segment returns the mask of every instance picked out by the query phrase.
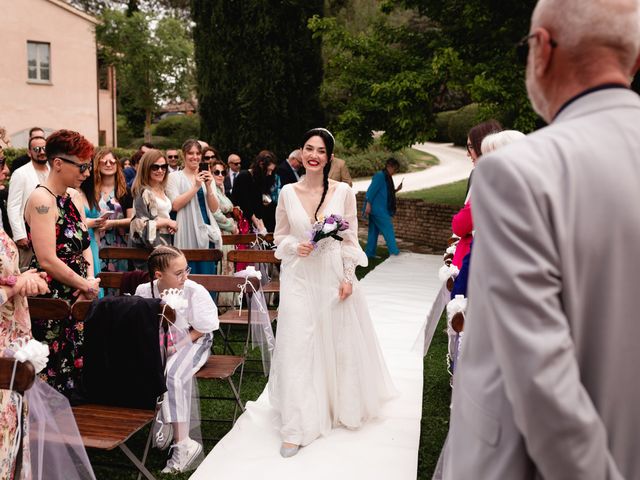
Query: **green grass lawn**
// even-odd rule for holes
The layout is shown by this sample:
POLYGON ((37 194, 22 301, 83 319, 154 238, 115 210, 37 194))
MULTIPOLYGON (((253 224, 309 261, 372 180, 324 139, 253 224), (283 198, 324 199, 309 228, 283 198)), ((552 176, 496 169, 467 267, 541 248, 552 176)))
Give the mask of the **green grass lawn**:
POLYGON ((467 179, 427 189, 420 190, 398 194, 400 197, 405 198, 420 199, 430 203, 445 204, 455 206, 462 206, 465 200, 467 179))
MULTIPOLYGON (((428 354, 424 360, 423 416, 421 424, 421 433, 418 462, 418 478, 423 480, 431 477, 448 428, 450 394, 449 377, 446 368, 447 340, 443 315, 437 328, 428 354)), ((120 449, 109 452, 89 450, 89 456, 98 480, 132 480, 137 478, 137 473, 120 449)), ((243 380, 241 395, 244 402, 257 399, 266 386, 267 377, 260 373, 260 353, 257 349, 251 352, 243 380)), ((234 402, 219 400, 201 400, 201 418, 231 418, 233 414, 234 402)), ((215 445, 230 429, 231 423, 202 422, 205 454, 208 454, 215 445)), ((175 475, 164 475, 160 473, 167 461, 167 454, 151 448, 147 462, 147 467, 157 478, 189 479, 190 473, 175 475)), ((231 396, 227 382, 216 381, 199 381, 200 396, 231 396)), ((127 444, 136 455, 141 456, 150 428, 146 428, 132 437, 127 444)), ((356 273, 359 280, 389 256, 386 247, 378 247, 377 254, 380 258, 372 259, 367 267, 358 267, 356 273)), ((246 329, 236 328, 232 332, 232 339, 239 342, 244 341, 246 329)), ((222 345, 219 334, 215 336, 214 353, 222 353, 222 345)), ((237 351, 241 348, 240 344, 232 344, 237 351)), ((279 454, 274 450, 274 456, 279 454)))

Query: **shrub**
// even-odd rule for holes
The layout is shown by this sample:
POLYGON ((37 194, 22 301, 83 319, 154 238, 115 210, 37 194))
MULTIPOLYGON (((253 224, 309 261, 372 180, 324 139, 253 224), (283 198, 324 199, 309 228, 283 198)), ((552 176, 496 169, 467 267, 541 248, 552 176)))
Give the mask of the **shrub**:
MULTIPOLYGON (((179 149, 186 138, 181 140, 162 136, 152 136, 150 141, 157 149, 164 150, 174 148, 179 149)), ((133 139, 127 146, 126 149, 132 149, 137 150, 145 141, 143 137, 133 139)))
POLYGON ((449 125, 451 118, 455 115, 456 111, 454 110, 448 111, 440 112, 435 115, 436 135, 433 141, 442 142, 451 142, 449 135, 449 125))
POLYGON ((470 104, 456 111, 450 118, 448 131, 450 140, 456 145, 461 146, 465 146, 469 130, 477 123, 479 109, 477 104, 470 104))
POLYGON ((4 148, 3 150, 7 165, 10 168, 15 158, 19 157, 27 153, 27 148, 4 148))
POLYGON ((156 124, 152 126, 152 135, 160 137, 166 137, 172 141, 174 146, 180 146, 186 140, 190 138, 200 138, 200 116, 196 114, 194 115, 178 115, 170 116, 161 120, 156 124))
POLYGON ((383 147, 378 139, 375 139, 373 144, 367 150, 360 150, 356 148, 346 148, 338 141, 334 150, 335 156, 344 160, 352 177, 354 178, 371 176, 376 172, 384 167, 388 158, 392 156, 398 160, 400 164, 400 172, 407 172, 410 162, 408 156, 402 151, 393 152, 383 147))

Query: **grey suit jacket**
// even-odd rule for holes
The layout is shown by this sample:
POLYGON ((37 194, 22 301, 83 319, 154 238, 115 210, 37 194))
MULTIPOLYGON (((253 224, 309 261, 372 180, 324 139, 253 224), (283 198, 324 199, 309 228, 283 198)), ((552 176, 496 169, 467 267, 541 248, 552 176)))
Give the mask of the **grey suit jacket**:
POLYGON ((476 232, 471 265, 468 312, 460 362, 454 380, 451 424, 445 463, 445 479, 640 479, 640 288, 635 281, 640 266, 640 98, 628 89, 607 89, 588 94, 568 106, 551 125, 480 160, 475 174, 471 201, 476 232))

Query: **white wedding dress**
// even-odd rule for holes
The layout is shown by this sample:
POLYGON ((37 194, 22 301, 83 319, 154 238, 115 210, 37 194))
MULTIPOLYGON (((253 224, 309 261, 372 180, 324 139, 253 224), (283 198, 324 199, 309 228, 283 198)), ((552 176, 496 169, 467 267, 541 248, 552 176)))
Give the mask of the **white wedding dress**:
POLYGON ((282 260, 281 275, 281 289, 275 351, 269 382, 270 401, 279 414, 281 424, 280 430, 283 441, 304 446, 338 426, 354 429, 377 415, 383 402, 393 396, 395 392, 374 331, 367 304, 354 274, 356 265, 367 265, 367 259, 358 242, 355 194, 346 183, 338 183, 329 189, 321 215, 340 214, 349 222, 350 229, 339 233, 344 241, 327 238, 320 241, 310 257, 297 256, 297 244, 308 240, 312 224, 291 183, 282 189, 277 209, 274 238, 277 245, 276 256, 282 260), (346 277, 353 278, 353 294, 342 302, 338 298, 340 282, 346 277))

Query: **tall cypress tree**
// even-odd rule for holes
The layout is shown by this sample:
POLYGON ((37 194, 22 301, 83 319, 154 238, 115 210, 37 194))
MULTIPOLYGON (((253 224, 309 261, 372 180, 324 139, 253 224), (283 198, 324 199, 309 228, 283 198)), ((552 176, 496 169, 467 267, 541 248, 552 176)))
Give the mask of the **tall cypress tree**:
POLYGON ((245 161, 252 158, 262 149, 272 149, 280 158, 299 145, 302 134, 308 129, 322 125, 324 118, 320 104, 319 94, 322 77, 321 46, 307 27, 307 21, 311 16, 322 13, 323 0, 192 0, 192 15, 196 25, 194 29, 195 53, 202 138, 210 142, 225 153, 238 152, 245 161))

